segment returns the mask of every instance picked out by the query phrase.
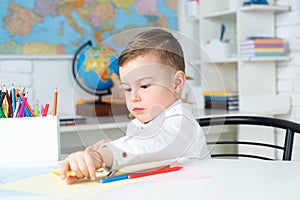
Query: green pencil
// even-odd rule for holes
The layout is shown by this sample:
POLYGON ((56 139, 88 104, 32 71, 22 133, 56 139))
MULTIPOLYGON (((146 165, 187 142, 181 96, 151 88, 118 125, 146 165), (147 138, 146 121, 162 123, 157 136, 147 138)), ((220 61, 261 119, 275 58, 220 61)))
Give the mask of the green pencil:
POLYGON ((0 106, 0 118, 6 118, 6 117, 3 111, 2 106, 0 106))

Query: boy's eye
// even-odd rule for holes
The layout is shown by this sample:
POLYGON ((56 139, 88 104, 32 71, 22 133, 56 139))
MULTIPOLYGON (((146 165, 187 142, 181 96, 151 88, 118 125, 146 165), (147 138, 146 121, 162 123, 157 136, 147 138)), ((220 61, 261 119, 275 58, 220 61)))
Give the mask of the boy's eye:
POLYGON ((124 88, 124 91, 127 92, 131 92, 131 88, 124 88))
POLYGON ((139 86, 143 89, 146 89, 150 87, 152 85, 150 84, 147 84, 139 86))

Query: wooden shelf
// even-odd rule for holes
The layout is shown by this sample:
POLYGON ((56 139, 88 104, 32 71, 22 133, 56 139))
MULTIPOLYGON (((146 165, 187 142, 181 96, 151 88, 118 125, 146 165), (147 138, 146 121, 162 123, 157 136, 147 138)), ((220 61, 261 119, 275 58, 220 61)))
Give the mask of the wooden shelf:
POLYGON ((266 12, 264 11, 277 12, 286 12, 290 10, 290 6, 276 5, 248 5, 250 6, 245 6, 240 9, 240 11, 249 12, 263 11, 266 12))

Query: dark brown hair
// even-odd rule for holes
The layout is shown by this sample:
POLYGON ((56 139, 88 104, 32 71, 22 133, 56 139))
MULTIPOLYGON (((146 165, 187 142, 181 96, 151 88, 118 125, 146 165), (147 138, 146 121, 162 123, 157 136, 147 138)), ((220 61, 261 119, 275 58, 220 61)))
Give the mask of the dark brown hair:
POLYGON ((169 32, 159 28, 149 30, 145 31, 137 35, 129 42, 127 46, 122 52, 120 56, 119 55, 118 65, 121 66, 125 64, 131 60, 136 58, 139 56, 144 56, 150 54, 157 56, 160 60, 162 64, 167 65, 177 70, 181 70, 185 73, 185 65, 183 51, 180 44, 174 36, 169 32))

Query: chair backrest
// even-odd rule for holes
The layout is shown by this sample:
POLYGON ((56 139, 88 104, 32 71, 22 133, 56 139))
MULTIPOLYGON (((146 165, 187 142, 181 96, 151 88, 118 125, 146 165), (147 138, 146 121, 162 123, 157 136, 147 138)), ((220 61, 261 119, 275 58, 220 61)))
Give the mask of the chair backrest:
MULTIPOLYGON (((284 146, 280 146, 275 144, 269 144, 260 142, 238 141, 221 141, 207 142, 208 145, 228 144, 245 145, 256 145, 271 148, 278 149, 283 151, 283 155, 282 160, 291 160, 292 156, 294 137, 295 133, 300 133, 300 124, 287 120, 269 117, 253 116, 237 116, 228 116, 208 117, 196 119, 201 127, 209 126, 232 125, 244 125, 263 126, 277 128, 286 130, 284 140, 284 146)), ((213 157, 248 157, 267 160, 273 160, 273 159, 261 156, 245 154, 240 154, 238 151, 237 153, 227 154, 228 153, 214 154, 210 155, 213 157)))

